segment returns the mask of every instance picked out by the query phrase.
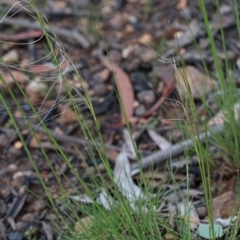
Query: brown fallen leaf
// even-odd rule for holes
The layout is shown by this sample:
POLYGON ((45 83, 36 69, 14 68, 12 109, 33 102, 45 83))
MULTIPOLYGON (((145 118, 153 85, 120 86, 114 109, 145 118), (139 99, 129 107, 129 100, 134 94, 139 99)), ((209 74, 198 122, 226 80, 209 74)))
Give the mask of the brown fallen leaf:
POLYGON ((74 123, 76 123, 78 121, 78 117, 73 109, 66 104, 67 105, 63 106, 62 110, 59 117, 57 121, 58 122, 64 125, 68 125, 74 123))
POLYGON ((116 83, 119 91, 119 95, 120 95, 124 110, 122 108, 121 121, 121 122, 116 125, 121 126, 125 125, 126 121, 130 121, 129 120, 133 115, 134 92, 131 82, 128 76, 118 65, 114 63, 110 63, 108 59, 105 57, 100 56, 100 58, 104 66, 108 68, 110 70, 114 72, 116 83), (125 111, 127 119, 125 119, 123 111, 125 111))
POLYGON ((3 41, 17 41, 29 39, 34 38, 39 38, 43 36, 43 31, 39 30, 30 30, 32 31, 27 30, 29 31, 24 31, 19 33, 13 34, 0 33, 0 39, 3 41))
POLYGON ((229 191, 220 195, 213 199, 213 204, 212 202, 213 210, 213 219, 222 218, 228 218, 231 214, 231 212, 233 208, 235 199, 236 199, 236 195, 233 191, 229 191))
POLYGON ((180 94, 183 98, 188 96, 188 87, 191 92, 192 97, 195 99, 199 99, 211 91, 216 87, 217 81, 200 71, 196 68, 192 66, 187 66, 186 68, 182 68, 180 69, 176 72, 177 88, 180 94))
POLYGON ((1 78, 0 81, 0 90, 4 92, 6 92, 8 88, 12 88, 11 89, 15 86, 16 81, 20 86, 20 87, 25 88, 26 83, 27 85, 27 80, 28 80, 26 76, 21 72, 16 70, 11 70, 11 74, 8 72, 0 70, 0 74, 2 79, 3 77, 3 82, 1 78))
POLYGON ((39 144, 43 139, 43 134, 41 133, 36 133, 34 137, 33 135, 29 143, 29 147, 31 148, 35 148, 39 146, 39 144))
POLYGON ((34 65, 30 65, 28 68, 30 71, 36 74, 44 74, 52 72, 54 73, 58 71, 57 67, 54 64, 50 63, 43 63, 45 64, 34 65))

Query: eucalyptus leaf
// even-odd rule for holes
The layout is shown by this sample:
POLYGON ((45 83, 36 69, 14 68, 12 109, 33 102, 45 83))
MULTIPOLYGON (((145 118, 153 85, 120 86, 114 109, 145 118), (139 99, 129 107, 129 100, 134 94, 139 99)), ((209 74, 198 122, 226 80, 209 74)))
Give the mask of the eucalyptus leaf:
POLYGON ((223 236, 223 230, 222 226, 218 224, 214 224, 213 226, 209 224, 204 224, 200 223, 198 228, 198 232, 200 236, 205 238, 208 239, 218 238, 223 236), (213 234, 212 227, 214 230, 214 237, 213 234))

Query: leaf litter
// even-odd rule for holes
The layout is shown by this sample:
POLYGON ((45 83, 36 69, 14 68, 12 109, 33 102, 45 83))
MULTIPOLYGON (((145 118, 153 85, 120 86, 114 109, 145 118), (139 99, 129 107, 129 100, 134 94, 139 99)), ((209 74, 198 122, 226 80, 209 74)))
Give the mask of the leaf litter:
MULTIPOLYGON (((4 41, 0 49, 6 64, 1 64, 1 76, 0 87, 18 127, 18 133, 23 135, 25 143, 33 155, 43 181, 51 191, 51 196, 55 204, 66 196, 73 201, 78 201, 85 205, 97 202, 109 211, 120 203, 110 194, 112 185, 107 190, 103 187, 91 190, 97 197, 89 197, 58 153, 59 149, 48 143, 51 139, 46 130, 41 126, 43 122, 68 156, 72 165, 85 180, 89 181, 88 169, 97 177, 101 175, 109 182, 105 167, 101 168, 102 160, 99 160, 97 150, 90 158, 88 148, 95 145, 90 138, 84 136, 76 117, 78 111, 84 114, 86 124, 96 136, 99 132, 92 119, 97 118, 101 128, 102 138, 106 144, 106 151, 115 150, 110 164, 117 189, 129 203, 133 211, 138 211, 137 202, 146 201, 141 210, 144 214, 149 211, 148 203, 158 196, 154 194, 146 196, 145 189, 138 184, 140 177, 137 173, 142 169, 150 189, 155 190, 160 188, 163 192, 160 198, 165 200, 158 206, 153 206, 160 217, 168 214, 168 222, 173 230, 182 232, 176 225, 176 216, 183 216, 183 224, 190 225, 192 237, 197 227, 200 236, 207 238, 212 234, 206 231, 207 212, 200 215, 200 209, 206 204, 202 193, 201 182, 199 178, 199 167, 195 160, 196 156, 190 154, 188 159, 184 158, 184 150, 193 148, 192 142, 181 136, 173 140, 167 137, 178 126, 170 119, 179 119, 180 113, 177 109, 177 103, 185 111, 183 103, 179 99, 175 87, 179 84, 174 74, 177 66, 181 69, 181 58, 185 60, 190 88, 197 105, 201 102, 201 97, 208 95, 218 87, 215 80, 218 77, 213 70, 213 61, 208 48, 209 44, 202 20, 191 17, 200 14, 195 2, 182 1, 178 4, 172 1, 160 1, 145 15, 140 13, 147 11, 143 4, 128 2, 117 7, 122 11, 114 10, 111 5, 102 6, 96 3, 96 8, 101 16, 100 26, 104 33, 112 61, 105 56, 98 56, 100 38, 89 37, 89 32, 96 29, 92 21, 88 6, 66 1, 63 5, 59 4, 51 5, 51 11, 44 5, 41 10, 51 19, 51 27, 55 35, 50 30, 50 26, 42 30, 39 24, 32 24, 30 16, 14 15, 18 12, 29 12, 28 8, 15 4, 12 9, 7 1, 0 4, 3 9, 7 8, 8 18, 2 19, 0 39, 4 41), (59 63, 55 63, 44 46, 46 42, 46 35, 53 41, 53 50, 59 63), (92 110, 83 100, 85 91, 89 91, 96 117, 92 116, 92 110), (58 182, 53 175, 53 170, 64 169, 61 174, 57 174, 64 189, 64 194, 57 186, 58 182), (31 84, 42 83, 46 89, 37 93, 30 89, 31 84), (85 12, 75 25, 73 8, 78 8, 80 13, 85 12), (203 59, 193 50, 195 40, 204 54, 203 59), (207 62, 210 72, 209 77, 203 73, 202 59, 207 62), (128 123, 138 137, 134 139, 123 126, 128 123), (22 110, 18 110, 16 102, 8 93, 9 88, 13 91, 22 110), (121 107, 114 92, 117 83, 119 90, 122 101, 121 107), (75 67, 79 71, 83 79, 81 84, 73 72, 75 67), (47 163, 41 152, 41 147, 44 148, 52 164, 47 163), (75 107, 70 102, 69 92, 77 99, 75 107), (66 51, 71 52, 69 60, 63 53, 62 48, 67 46, 66 51), (18 83, 31 102, 26 101, 18 87, 18 83), (138 97, 147 93, 154 97, 143 100, 138 97), (155 60, 161 63, 155 78, 155 60), (42 118, 37 120, 31 104, 42 118), (161 53, 158 60, 155 50, 156 45, 161 53), (156 174, 150 177, 153 164, 156 174), (31 125, 36 135, 27 128, 31 125), (60 38, 63 46, 56 40, 56 36, 60 38), (186 174, 186 164, 189 164, 189 172, 186 174), (76 194, 76 189, 80 189, 81 194, 76 194), (165 48, 161 49, 161 44, 166 44, 165 48), (63 84, 63 75, 67 81, 63 84), (174 115, 169 119, 170 111, 174 115), (174 161, 182 164, 174 165, 174 161), (165 68, 171 69, 164 73, 165 68), (136 162, 140 157, 141 163, 136 162), (174 16, 175 20, 168 16, 174 16)), ((29 188, 35 195, 42 196, 41 201, 48 202, 46 194, 41 187, 36 169, 34 171, 24 151, 24 144, 18 138, 6 108, 0 103, 0 125, 1 150, 5 153, 0 155, 0 177, 1 183, 0 198, 9 209, 1 212, 1 233, 13 239, 23 239, 23 232, 27 232, 32 224, 42 228, 47 239, 53 238, 54 225, 45 221, 52 215, 41 208, 33 209, 33 194, 25 194, 23 190, 27 180, 29 188)), ((237 218, 231 217, 235 201, 226 198, 220 200, 221 204, 217 205, 217 198, 222 195, 231 196, 231 191, 216 189, 226 183, 232 183, 232 191, 236 189, 236 181, 231 181, 232 173, 224 172, 219 181, 215 179, 216 174, 213 168, 212 184, 214 188, 213 207, 220 211, 220 216, 214 218, 215 226, 221 238, 219 224, 225 229, 237 218)), ((223 65, 226 58, 236 61, 239 46, 234 36, 236 29, 231 29, 235 24, 234 19, 227 16, 232 10, 229 4, 221 5, 224 31, 229 33, 228 55, 224 56, 217 48, 219 58, 223 65)), ((224 111, 220 110, 218 115, 208 125, 216 125, 211 134, 224 130, 222 124, 226 120, 224 111)), ((219 41, 219 22, 213 16, 211 24, 216 40, 219 41)), ((215 2, 209 1, 209 15, 214 15, 215 2)), ((213 155, 216 165, 222 165, 223 158, 213 155)), ((77 232, 84 228, 84 216, 81 223, 75 225, 77 232)), ((202 119, 208 117, 203 111, 199 111, 199 125, 202 119)), ((232 107, 238 120, 238 103, 232 107)), ((88 225, 94 219, 90 216, 85 218, 88 225)), ((203 133, 199 136, 203 143, 206 139, 203 133)), ((95 137, 97 145, 101 146, 99 138, 95 137)), ((42 238, 42 233, 39 229, 37 236, 42 238)), ((211 101, 210 106, 216 108, 211 101)), ((211 137, 210 131, 207 135, 211 137)))

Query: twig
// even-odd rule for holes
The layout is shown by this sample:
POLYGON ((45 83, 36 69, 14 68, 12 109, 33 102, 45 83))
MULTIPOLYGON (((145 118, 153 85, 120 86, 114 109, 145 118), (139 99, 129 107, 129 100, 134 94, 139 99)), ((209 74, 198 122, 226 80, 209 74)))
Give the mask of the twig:
POLYGON ((162 96, 143 116, 145 117, 148 117, 156 111, 162 104, 166 99, 172 92, 175 86, 175 78, 171 78, 165 87, 163 91, 162 96))
MULTIPOLYGON (((74 30, 60 29, 56 27, 49 25, 46 24, 44 30, 47 32, 52 33, 52 32, 60 36, 67 38, 72 38, 84 48, 88 48, 91 45, 89 41, 81 34, 78 31, 74 30)), ((34 29, 43 30, 41 25, 38 23, 31 22, 27 20, 25 20, 18 18, 6 18, 1 22, 2 24, 11 25, 15 25, 26 28, 30 29, 34 29)))
MULTIPOLYGON (((97 142, 98 141, 93 142, 90 140, 80 139, 82 138, 71 136, 65 135, 61 135, 57 134, 51 130, 49 129, 46 131, 44 128, 36 124, 32 124, 28 122, 24 122, 23 120, 18 119, 17 121, 18 125, 22 126, 23 124, 30 128, 35 132, 40 132, 46 134, 48 133, 46 132, 48 131, 51 136, 56 140, 63 143, 73 144, 87 146, 95 146, 102 147, 103 145, 103 143, 97 142)), ((16 135, 17 137, 18 133, 14 130, 12 129, 8 129, 0 126, 0 132, 3 132, 7 134, 9 136, 8 137, 12 135, 12 136, 16 135)), ((107 149, 112 149, 117 151, 121 151, 121 148, 107 144, 103 146, 107 149)))
MULTIPOLYGON (((131 172, 132 176, 139 173, 140 171, 145 169, 151 166, 152 165, 154 165, 162 163, 162 164, 166 162, 168 160, 167 159, 175 157, 183 153, 185 149, 193 148, 194 146, 192 139, 188 139, 172 146, 172 147, 163 151, 158 151, 149 156, 146 157, 141 160, 140 166, 136 163, 132 164, 131 168, 131 172)), ((211 138, 214 135, 222 132, 224 128, 223 125, 218 125, 220 126, 211 127, 208 132, 204 132, 195 137, 195 139, 201 141, 199 142, 204 142, 207 138, 211 138)))

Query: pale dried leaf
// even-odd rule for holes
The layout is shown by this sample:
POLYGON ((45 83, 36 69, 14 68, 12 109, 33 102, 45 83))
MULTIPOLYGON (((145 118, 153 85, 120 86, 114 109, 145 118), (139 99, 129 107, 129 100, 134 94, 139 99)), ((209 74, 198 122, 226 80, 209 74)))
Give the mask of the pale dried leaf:
POLYGON ((125 127, 123 130, 123 137, 127 146, 127 150, 129 150, 130 154, 127 155, 130 156, 132 157, 130 158, 136 159, 136 154, 135 150, 134 145, 136 146, 131 137, 129 132, 125 127))
POLYGON ((191 94, 194 99, 199 99, 213 90, 216 86, 217 82, 212 78, 211 78, 202 72, 201 72, 196 68, 192 66, 188 66, 185 68, 181 68, 176 72, 177 86, 178 91, 183 98, 187 97, 188 93, 191 94), (188 91, 192 91, 189 93, 188 91))
POLYGON ((189 221, 189 226, 191 230, 193 230, 197 228, 200 222, 200 220, 197 212, 195 208, 191 202, 182 202, 178 204, 178 207, 180 215, 188 221, 189 221))
POLYGON ((167 149, 172 146, 170 142, 165 139, 165 138, 158 134, 155 130, 151 129, 149 129, 147 130, 150 137, 158 146, 161 150, 163 150, 167 149))
MULTIPOLYGON (((223 110, 219 111, 208 123, 208 126, 219 125, 223 125, 226 120, 227 122, 227 119, 228 111, 221 111, 223 110)), ((233 105, 234 115, 235 120, 238 121, 239 117, 240 107, 240 102, 238 102, 233 105)))
POLYGON ((76 196, 69 196, 70 199, 84 203, 93 203, 93 201, 89 196, 85 195, 80 195, 76 196))
POLYGON ((113 206, 114 201, 112 197, 108 194, 107 193, 104 189, 100 194, 98 198, 97 197, 97 202, 102 205, 105 209, 110 210, 111 210, 111 206, 113 206))
POLYGON ((170 40, 166 42, 167 46, 172 47, 176 47, 176 46, 180 48, 192 42, 198 36, 202 34, 202 30, 201 30, 199 25, 197 21, 195 20, 193 20, 189 25, 187 30, 182 34, 180 36, 173 40, 170 40))
POLYGON ((116 160, 116 163, 114 169, 114 180, 117 185, 118 185, 119 189, 126 198, 131 202, 133 202, 143 197, 143 194, 141 189, 136 185, 134 183, 131 177, 131 172, 129 160, 128 161, 127 154, 123 151, 121 151, 116 160))
POLYGON ((181 193, 182 193, 183 198, 187 197, 191 197, 198 198, 198 199, 202 197, 204 194, 203 192, 195 189, 183 189, 181 193))
POLYGON ((19 60, 19 56, 17 50, 15 49, 13 49, 9 51, 2 57, 4 63, 14 63, 18 61, 19 60))
POLYGON ((230 217, 225 219, 221 218, 218 218, 214 221, 217 223, 218 223, 224 228, 228 227, 229 225, 237 219, 237 216, 233 216, 235 217, 230 217))

